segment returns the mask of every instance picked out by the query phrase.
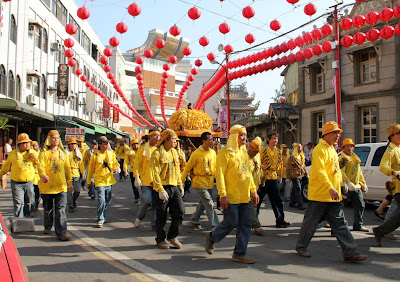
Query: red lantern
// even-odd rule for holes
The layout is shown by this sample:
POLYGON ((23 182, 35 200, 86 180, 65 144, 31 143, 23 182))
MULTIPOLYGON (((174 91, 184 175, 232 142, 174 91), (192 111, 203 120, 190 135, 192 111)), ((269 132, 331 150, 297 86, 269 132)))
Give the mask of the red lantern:
POLYGON ((67 24, 65 29, 66 31, 69 35, 73 35, 77 32, 77 28, 74 24, 70 23, 71 24, 67 24))
MULTIPOLYGON (((288 45, 286 42, 283 42, 280 46, 280 48, 283 54, 284 53, 285 53, 289 50, 288 45)), ((257 60, 261 60, 261 58, 260 58, 257 60)))
POLYGON ((188 10, 188 16, 193 20, 194 20, 198 19, 201 15, 201 11, 196 7, 192 7, 192 8, 188 10))
POLYGON ((230 30, 230 26, 226 23, 222 23, 221 25, 220 23, 219 30, 222 34, 225 34, 229 32, 230 30))
POLYGON ((358 45, 360 45, 364 43, 366 39, 366 35, 362 32, 360 32, 360 31, 356 33, 353 37, 353 42, 358 45))
POLYGON ((117 24, 116 27, 117 32, 121 33, 121 34, 125 33, 128 29, 128 27, 125 23, 121 22, 117 24))
POLYGON ((295 40, 296 45, 300 48, 304 45, 304 41, 302 37, 300 36, 298 36, 295 40))
POLYGON ((114 87, 117 83, 116 79, 114 78, 110 80, 110 83, 114 85, 114 87))
POLYGON ((72 49, 66 49, 64 53, 65 57, 70 58, 72 58, 74 55, 74 53, 72 49))
POLYGON ((396 18, 400 18, 400 4, 398 4, 393 10, 393 14, 396 18))
POLYGON ((373 28, 369 30, 366 35, 367 40, 371 41, 372 42, 377 40, 378 38, 379 40, 380 32, 378 29, 373 28))
POLYGON ((138 4, 134 3, 128 6, 128 12, 131 16, 135 17, 139 15, 141 12, 141 8, 138 4))
POLYGON ((86 81, 85 86, 89 88, 93 85, 88 81, 86 81))
POLYGON ((204 47, 208 45, 209 44, 209 40, 206 36, 202 36, 199 40, 199 44, 204 47))
POLYGON ((313 39, 313 38, 310 32, 306 32, 305 34, 304 32, 303 38, 305 43, 308 44, 312 43, 313 39))
POLYGON ((144 63, 144 59, 141 57, 137 57, 135 60, 136 63, 140 65, 144 63))
POLYGON ((333 29, 331 25, 330 24, 326 24, 322 26, 321 31, 324 36, 326 36, 330 35, 333 31, 333 29))
POLYGON ((108 57, 112 56, 113 52, 114 51, 110 48, 108 47, 104 49, 104 55, 108 57))
POLYGON ((96 91, 96 87, 93 85, 91 85, 90 88, 91 91, 95 92, 96 91))
POLYGON ((178 27, 180 26, 175 25, 173 26, 169 29, 170 34, 176 37, 176 36, 180 35, 181 31, 182 30, 178 27))
POLYGON ((141 73, 143 70, 141 66, 136 66, 135 69, 136 74, 137 73, 141 73))
POLYGON ((303 61, 305 58, 303 51, 299 51, 296 53, 296 57, 297 61, 303 61))
POLYGON ((119 40, 118 38, 114 36, 115 37, 110 38, 109 43, 111 46, 116 47, 119 45, 119 40))
POLYGON ((88 79, 87 78, 86 75, 81 75, 80 78, 81 81, 84 82, 88 79))
POLYGON ((191 74, 193 75, 197 75, 198 73, 198 69, 194 68, 191 69, 191 74))
POLYGON ((313 53, 317 56, 321 55, 323 51, 322 46, 321 44, 315 44, 313 47, 313 53))
POLYGON ((111 66, 109 65, 105 65, 103 68, 103 69, 106 73, 111 71, 111 66))
POLYGON ((155 42, 155 44, 158 49, 160 49, 164 48, 166 44, 164 40, 160 38, 161 39, 157 39, 155 42))
POLYGON ((139 74, 137 76, 136 74, 136 79, 139 80, 143 80, 143 75, 139 74))
POLYGON ((274 60, 274 64, 276 68, 280 68, 282 65, 281 60, 282 59, 278 58, 274 60))
POLYGON ((279 45, 275 46, 273 49, 275 54, 278 55, 282 53, 281 49, 279 45))
POLYGON ((242 14, 245 18, 249 19, 253 17, 254 17, 255 13, 254 7, 253 9, 251 6, 248 6, 246 7, 242 10, 242 14))
POLYGON ((297 61, 296 56, 292 53, 291 52, 288 56, 288 60, 290 64, 292 64, 296 62, 297 61))
POLYGON ((348 35, 344 35, 340 40, 340 43, 343 47, 347 48, 351 46, 353 42, 353 40, 352 36, 348 35))
POLYGON ((285 66, 289 64, 288 57, 287 56, 283 56, 281 59, 281 60, 282 65, 286 65, 285 66))
POLYGON ((352 20, 350 18, 347 17, 343 18, 340 22, 340 28, 346 31, 349 30, 352 26, 352 20))
POLYGON ((103 64, 107 64, 108 62, 108 57, 104 56, 101 56, 99 60, 100 63, 103 64))
POLYGON ((151 58, 153 55, 153 51, 150 49, 146 49, 144 52, 144 56, 147 58, 151 58))
POLYGON ((80 68, 76 68, 74 72, 75 75, 80 76, 82 74, 82 70, 80 68))
POLYGON ((198 58, 195 62, 195 64, 198 68, 199 67, 202 65, 202 61, 199 59, 198 58))
POLYGON ((75 59, 71 59, 73 58, 69 59, 67 63, 70 67, 74 67, 76 64, 76 63, 75 59))
POLYGON ((80 19, 85 20, 89 18, 90 14, 90 13, 89 9, 88 9, 84 6, 82 7, 77 10, 77 14, 80 19))
POLYGON ((304 7, 304 13, 309 16, 311 16, 315 14, 317 10, 316 6, 314 4, 310 3, 308 4, 304 7))
POLYGON ((138 82, 137 80, 137 85, 139 86, 143 86, 144 83, 143 80, 139 80, 138 82))
POLYGON ((175 55, 171 55, 169 58, 169 62, 172 64, 175 64, 177 61, 177 57, 175 55))
POLYGON ((322 50, 326 53, 328 53, 332 51, 332 45, 331 41, 325 41, 322 45, 322 50))
POLYGON ((380 20, 386 22, 386 23, 392 18, 393 14, 393 10, 387 7, 384 8, 380 11, 379 16, 380 20))
POLYGON ((268 55, 268 57, 272 57, 276 54, 275 53, 273 48, 269 48, 267 51, 268 55))
POLYGON ((319 28, 315 28, 311 33, 313 39, 317 41, 321 39, 322 37, 322 33, 320 29, 319 28))
POLYGON ((383 27, 380 31, 380 36, 385 39, 387 40, 387 39, 391 38, 394 34, 395 30, 392 26, 387 25, 383 27))
POLYGON ((304 48, 303 54, 304 52, 304 57, 308 59, 309 59, 314 56, 312 49, 310 48, 306 48, 305 50, 304 48))
POLYGON ((72 38, 68 38, 64 40, 64 46, 68 48, 72 48, 74 45, 74 40, 72 38))
POLYGON ((190 81, 186 81, 185 84, 185 85, 189 87, 191 84, 191 82, 190 81))
POLYGON ((163 66, 163 68, 166 72, 167 71, 170 69, 170 65, 167 63, 166 62, 163 66))
POLYGON ((286 43, 288 44, 288 48, 291 50, 293 50, 297 47, 296 46, 295 40, 291 39, 286 43))
POLYGON ((400 24, 397 24, 395 27, 395 33, 400 36, 400 24))
POLYGON ((195 79, 193 75, 189 75, 187 79, 189 81, 194 81, 194 79, 195 79))
POLYGON ((373 26, 378 22, 379 18, 379 13, 375 11, 371 11, 366 15, 365 20, 368 24, 369 24, 373 26))
POLYGON ((300 1, 298 0, 287 0, 287 2, 293 5, 297 3, 298 2, 300 1))
POLYGON ((182 51, 183 55, 187 56, 191 55, 192 51, 191 48, 187 47, 185 47, 182 51))
POLYGON ((286 101, 286 99, 285 98, 281 98, 280 101, 281 103, 285 103, 286 101))
POLYGON ((274 19, 276 20, 271 21, 270 26, 271 29, 275 31, 279 30, 281 28, 281 24, 278 20, 274 19))
POLYGON ((357 15, 353 18, 352 23, 355 27, 359 29, 364 25, 366 20, 364 16, 362 15, 357 15))
POLYGON ((252 34, 250 33, 246 35, 245 40, 247 43, 252 44, 255 40, 255 36, 252 34))
POLYGON ((162 75, 163 78, 168 78, 169 76, 170 75, 166 72, 163 72, 162 75))
POLYGON ((210 61, 214 61, 216 57, 212 52, 207 55, 207 59, 210 61))
POLYGON ((110 73, 107 74, 107 78, 111 80, 114 79, 115 75, 114 77, 114 74, 110 72, 110 73))
POLYGON ((234 49, 233 48, 230 44, 226 45, 224 48, 225 52, 229 54, 230 53, 232 53, 234 49))
POLYGON ((167 84, 168 80, 167 82, 167 79, 163 78, 162 80, 161 78, 161 84, 165 84, 163 85, 167 84))

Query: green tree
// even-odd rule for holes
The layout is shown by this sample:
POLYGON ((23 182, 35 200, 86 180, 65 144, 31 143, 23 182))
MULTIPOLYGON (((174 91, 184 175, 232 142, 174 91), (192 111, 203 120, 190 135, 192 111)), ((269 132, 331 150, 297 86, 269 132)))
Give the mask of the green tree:
POLYGON ((286 98, 286 94, 285 85, 283 82, 282 85, 281 84, 280 89, 275 89, 275 95, 271 98, 274 102, 275 103, 280 103, 280 99, 282 98, 286 98))
POLYGON ((7 124, 9 120, 8 118, 0 118, 0 130, 5 130, 9 131, 11 129, 9 128, 14 128, 14 126, 12 125, 7 124))

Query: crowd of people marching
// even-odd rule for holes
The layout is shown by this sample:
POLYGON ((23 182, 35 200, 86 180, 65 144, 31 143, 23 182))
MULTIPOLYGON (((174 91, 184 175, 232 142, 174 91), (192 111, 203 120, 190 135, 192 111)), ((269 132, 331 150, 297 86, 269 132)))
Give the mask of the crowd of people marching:
MULTIPOLYGON (((156 236, 156 244, 160 249, 183 248, 178 239, 185 211, 183 199, 189 181, 200 200, 190 220, 195 229, 201 229, 200 218, 205 211, 211 231, 206 234, 205 249, 208 254, 213 254, 216 245, 236 227, 236 243, 232 258, 235 262, 250 263, 256 262, 246 252, 252 228, 254 233, 260 235, 264 233, 259 217, 261 202, 268 195, 278 228, 286 228, 292 224, 285 220, 284 199, 290 201, 289 207, 306 210, 296 245, 296 252, 304 258, 312 255, 306 250, 320 222, 324 221, 340 244, 345 262, 355 262, 365 260, 367 256, 360 255, 344 216, 342 198, 346 197, 352 202, 354 209, 353 231, 370 232, 363 224, 364 205, 363 194, 369 191, 360 167, 361 160, 354 152, 355 143, 350 139, 343 140, 340 158, 335 149, 342 131, 335 122, 327 122, 323 127, 322 137, 317 145, 309 143, 304 147, 300 144, 294 144, 290 150, 284 143, 278 148, 279 137, 277 133, 268 133, 264 148, 261 138, 257 137, 248 144, 246 128, 237 124, 230 129, 226 146, 216 149, 211 132, 204 132, 201 136, 202 145, 192 152, 188 160, 178 143, 179 139, 173 130, 152 130, 142 140, 141 145, 138 139, 131 140, 129 147, 122 137, 114 151, 105 135, 90 142, 90 147, 85 144, 83 138, 69 138, 67 150, 63 147, 59 132, 53 129, 49 132, 42 149, 26 133, 19 134, 16 149, 7 151, 7 158, 0 171, 0 177, 10 172, 15 217, 30 217, 37 211, 41 197, 43 205, 44 223, 44 234, 50 234, 54 223, 56 237, 62 241, 68 240, 66 210, 74 212, 82 189, 87 189, 90 197, 98 199, 97 216, 97 227, 103 227, 112 197, 112 187, 116 182, 114 175, 119 173, 120 181, 130 176, 135 202, 139 204, 139 210, 134 221, 134 227, 139 228, 147 213, 156 236), (218 191, 218 202, 223 211, 223 218, 221 222, 215 210, 211 191, 215 185, 218 191), (308 184, 308 205, 304 203, 302 188, 308 184), (169 214, 171 221, 169 229, 164 230, 169 214), (310 174, 305 167, 312 163, 310 174)), ((390 233, 400 226, 400 144, 400 124, 393 124, 388 127, 388 146, 380 165, 380 172, 392 177, 392 181, 385 184, 389 193, 386 201, 391 201, 391 206, 383 224, 373 229, 374 236, 380 247, 382 238, 397 239, 390 233)))

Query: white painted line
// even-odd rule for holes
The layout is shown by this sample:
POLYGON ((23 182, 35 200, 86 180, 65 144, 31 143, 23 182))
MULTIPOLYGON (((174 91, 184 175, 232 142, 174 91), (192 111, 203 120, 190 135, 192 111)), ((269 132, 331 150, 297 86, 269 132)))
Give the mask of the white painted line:
POLYGON ((72 227, 69 223, 68 227, 68 231, 81 240, 92 247, 98 250, 112 258, 129 267, 154 279, 161 281, 169 281, 173 282, 180 281, 160 272, 141 263, 133 259, 113 250, 94 239, 88 236, 73 226, 72 227))

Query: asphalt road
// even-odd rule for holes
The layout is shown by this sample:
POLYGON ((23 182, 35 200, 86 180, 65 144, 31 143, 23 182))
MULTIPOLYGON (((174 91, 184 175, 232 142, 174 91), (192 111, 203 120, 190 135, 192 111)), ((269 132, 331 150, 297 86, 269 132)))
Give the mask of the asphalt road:
MULTIPOLYGON (((228 236, 216 246, 214 255, 208 255, 204 249, 204 237, 209 226, 206 216, 202 217, 203 230, 194 230, 190 222, 190 217, 197 204, 198 198, 194 190, 185 198, 186 212, 179 240, 183 243, 183 249, 159 250, 155 243, 155 233, 150 230, 149 215, 139 229, 134 228, 133 223, 139 204, 135 204, 129 180, 115 184, 113 188, 113 198, 108 211, 107 222, 102 229, 96 227, 96 217, 97 199, 92 201, 84 190, 78 200, 78 207, 74 213, 67 212, 68 230, 71 240, 67 242, 57 241, 54 233, 43 235, 43 216, 41 206, 35 217, 36 231, 32 233, 12 234, 24 264, 28 268, 30 281, 148 281, 152 280, 171 281, 177 280, 184 281, 222 280, 243 281, 288 280, 307 281, 369 281, 398 279, 400 267, 398 263, 400 252, 400 241, 383 240, 384 248, 377 247, 372 233, 353 232, 361 254, 370 256, 364 263, 350 264, 343 261, 339 245, 335 238, 330 236, 330 230, 321 226, 317 231, 308 249, 313 257, 307 259, 296 255, 294 249, 304 212, 290 207, 285 202, 286 220, 293 223, 288 229, 279 229, 275 227, 275 219, 269 203, 264 204, 260 216, 265 232, 263 236, 252 234, 248 248, 248 254, 256 259, 255 265, 246 265, 232 262, 231 258, 235 242, 234 233, 228 236)), ((0 210, 4 218, 12 216, 12 201, 10 188, 0 192, 0 210)), ((370 228, 382 222, 372 214, 374 206, 368 206, 364 216, 365 227, 370 228)), ((345 207, 345 213, 351 227, 353 218, 351 207, 345 207)), ((400 232, 393 233, 400 237, 400 232)))

